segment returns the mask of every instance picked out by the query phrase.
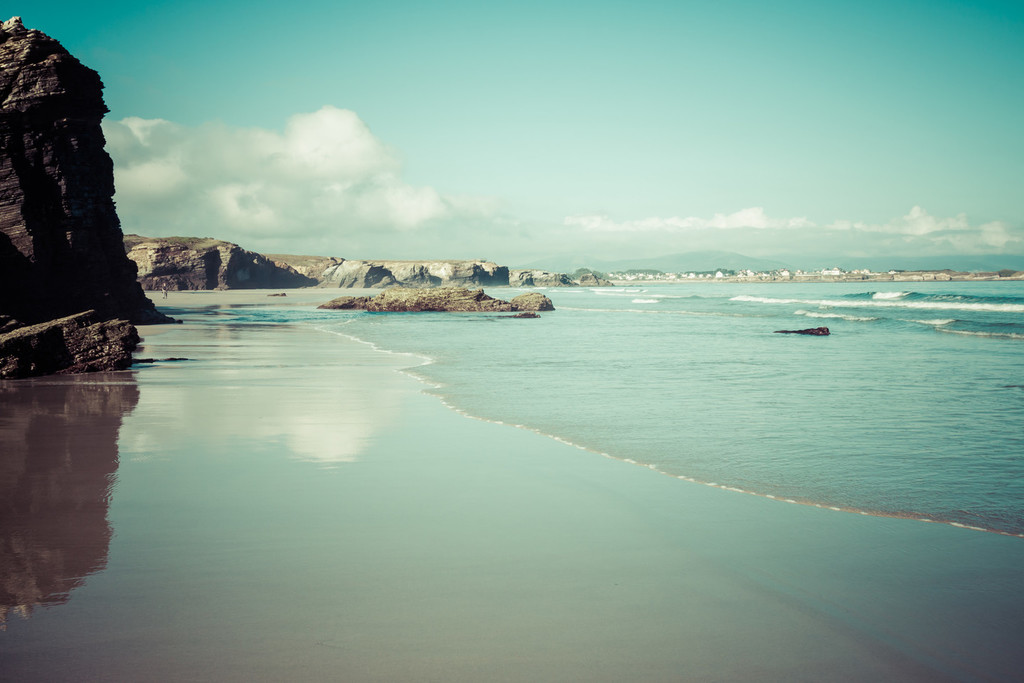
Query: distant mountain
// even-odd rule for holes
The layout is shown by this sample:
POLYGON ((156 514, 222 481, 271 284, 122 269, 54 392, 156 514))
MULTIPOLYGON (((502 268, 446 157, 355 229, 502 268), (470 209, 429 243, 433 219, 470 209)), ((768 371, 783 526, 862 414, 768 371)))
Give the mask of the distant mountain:
POLYGON ((709 271, 722 268, 731 270, 748 269, 759 271, 768 271, 784 268, 793 268, 792 264, 782 261, 751 257, 734 252, 720 251, 698 251, 648 258, 609 260, 587 259, 579 256, 567 257, 554 257, 533 263, 528 267, 568 272, 580 267, 586 267, 605 272, 613 272, 634 269, 653 269, 665 272, 674 272, 709 271))

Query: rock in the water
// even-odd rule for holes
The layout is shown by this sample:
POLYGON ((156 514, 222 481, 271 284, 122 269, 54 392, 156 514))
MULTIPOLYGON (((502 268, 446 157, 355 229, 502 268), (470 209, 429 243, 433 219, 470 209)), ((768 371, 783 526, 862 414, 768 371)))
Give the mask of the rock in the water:
POLYGON ((505 286, 509 284, 509 272, 507 268, 488 261, 380 261, 346 260, 326 269, 320 277, 321 286, 345 288, 376 288, 394 286, 422 288, 454 286, 505 286))
POLYGON ((27 30, 17 17, 0 26, 0 311, 29 325, 91 309, 102 319, 120 318, 140 323, 171 322, 157 311, 136 281, 135 264, 125 256, 120 226, 113 200, 113 165, 104 148, 105 140, 99 123, 107 110, 102 97, 102 84, 97 73, 81 64, 56 41, 36 30, 27 30))
POLYGON ((334 299, 317 307, 320 309, 339 310, 367 310, 367 307, 372 297, 365 297, 343 296, 334 299))
POLYGON ((132 352, 140 341, 136 328, 125 320, 102 321, 95 311, 86 312, 17 329, 0 335, 0 379, 11 379, 50 374, 63 374, 123 369, 132 364, 132 352))
POLYGON ((532 270, 513 270, 509 271, 509 285, 515 287, 570 287, 579 286, 566 274, 534 269, 532 270))
POLYGON ((818 327, 816 328, 811 328, 799 330, 778 330, 774 332, 776 333, 808 335, 815 336, 826 336, 830 335, 830 331, 828 327, 818 327))
POLYGON ((189 238, 183 237, 155 238, 127 235, 123 241, 128 257, 138 265, 138 280, 146 290, 196 290, 306 287, 316 285, 317 280, 298 273, 288 265, 277 263, 260 254, 245 250, 236 244, 207 238, 189 238))
POLYGON ((511 301, 512 310, 517 311, 551 311, 555 309, 552 302, 548 297, 536 292, 531 292, 516 296, 511 301))
POLYGON ((415 312, 434 311, 457 312, 502 312, 554 310, 551 300, 537 293, 521 295, 509 302, 487 296, 482 289, 473 291, 465 288, 451 287, 427 289, 392 287, 373 297, 341 297, 318 307, 324 309, 349 310, 364 310, 374 312, 415 312))

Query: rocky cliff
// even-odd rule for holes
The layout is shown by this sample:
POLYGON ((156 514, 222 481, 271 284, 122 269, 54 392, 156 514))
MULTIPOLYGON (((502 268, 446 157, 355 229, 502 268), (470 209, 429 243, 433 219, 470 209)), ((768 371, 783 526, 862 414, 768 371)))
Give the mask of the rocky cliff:
POLYGON ((392 287, 373 297, 340 297, 318 307, 322 309, 345 310, 364 310, 374 312, 506 312, 547 311, 554 310, 551 300, 538 293, 529 293, 513 298, 510 302, 490 297, 481 290, 472 291, 462 287, 447 287, 427 289, 392 287))
POLYGON ((509 274, 509 285, 515 287, 572 287, 578 285, 569 276, 563 273, 549 272, 550 271, 531 269, 533 270, 511 270, 509 274))
POLYGON ((509 282, 509 271, 507 267, 484 261, 380 261, 346 260, 322 272, 320 286, 346 288, 378 288, 396 285, 406 287, 424 288, 450 286, 471 286, 484 287, 507 286, 509 282))
POLYGON ((137 266, 139 283, 147 290, 201 290, 257 288, 291 288, 317 285, 318 280, 300 273, 286 264, 276 262, 263 255, 242 249, 239 245, 214 239, 174 237, 168 238, 150 238, 127 234, 123 240, 127 255, 137 266))
POLYGON ((112 197, 114 190, 112 161, 105 151, 100 122, 107 110, 102 99, 102 84, 97 73, 83 65, 56 41, 36 30, 27 30, 18 17, 0 24, 0 312, 29 325, 91 309, 102 319, 122 318, 140 323, 169 321, 149 302, 135 278, 135 264, 125 256, 120 226, 112 197))

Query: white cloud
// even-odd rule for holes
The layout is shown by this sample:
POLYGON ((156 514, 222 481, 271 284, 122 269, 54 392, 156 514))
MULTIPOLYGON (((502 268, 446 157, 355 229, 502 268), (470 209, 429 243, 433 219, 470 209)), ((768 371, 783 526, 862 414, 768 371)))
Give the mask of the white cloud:
POLYGON ((296 251, 320 250, 347 256, 352 243, 370 244, 368 237, 375 234, 382 245, 399 233, 416 231, 439 222, 480 220, 494 211, 493 203, 485 199, 447 197, 428 186, 413 186, 402 180, 398 155, 376 137, 354 112, 327 106, 318 111, 291 116, 283 132, 252 128, 235 128, 214 122, 190 128, 160 119, 129 118, 103 123, 109 151, 115 163, 116 199, 124 230, 151 236, 183 235, 216 237, 254 248, 296 251))
POLYGON ((679 252, 713 249, 738 251, 749 255, 794 256, 806 253, 818 254, 876 256, 900 254, 909 256, 962 254, 1019 253, 1024 251, 1024 230, 999 221, 973 226, 965 213, 944 217, 933 216, 920 206, 914 206, 907 214, 884 223, 838 220, 828 224, 818 224, 804 217, 784 218, 769 217, 762 207, 753 207, 727 214, 716 214, 711 217, 653 217, 618 221, 605 214, 589 214, 569 216, 563 219, 563 227, 592 244, 616 242, 622 247, 629 245, 645 247, 649 253, 670 251, 679 252))
POLYGON ((844 220, 836 221, 825 227, 829 230, 838 232, 847 231, 865 234, 873 233, 899 238, 905 243, 932 249, 936 252, 975 254, 999 252, 1006 250, 1018 251, 1024 248, 1024 237, 1019 230, 1014 231, 1010 225, 999 220, 975 226, 971 225, 967 215, 962 213, 946 218, 933 216, 920 206, 914 206, 905 216, 880 224, 844 220))
POLYGON ((752 207, 729 214, 717 213, 712 218, 690 217, 655 217, 617 222, 603 214, 569 216, 564 219, 564 225, 579 227, 588 231, 601 232, 679 232, 715 229, 790 229, 814 227, 814 223, 803 217, 782 219, 769 218, 762 207, 752 207))

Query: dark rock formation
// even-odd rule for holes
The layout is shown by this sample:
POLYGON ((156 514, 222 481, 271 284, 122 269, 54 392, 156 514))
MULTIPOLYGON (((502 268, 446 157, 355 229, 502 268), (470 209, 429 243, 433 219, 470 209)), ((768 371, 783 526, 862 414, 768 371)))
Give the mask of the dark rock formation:
POLYGON ((147 299, 135 279, 135 264, 125 256, 120 226, 112 198, 114 191, 112 161, 105 151, 100 122, 107 110, 102 99, 102 84, 97 73, 83 65, 56 41, 36 30, 26 30, 18 17, 0 25, 0 311, 29 325, 91 309, 102 319, 122 318, 138 323, 171 322, 147 299))
POLYGON ((321 286, 345 288, 377 288, 395 286, 422 288, 452 286, 471 286, 484 287, 507 286, 509 282, 509 272, 507 268, 488 261, 380 261, 346 260, 326 269, 321 275, 321 286))
POLYGON ((826 336, 830 335, 830 331, 828 327, 819 327, 817 328, 811 328, 799 330, 777 330, 775 333, 808 335, 817 336, 826 336))
POLYGON ((49 374, 61 374, 122 369, 131 365, 133 352, 140 340, 135 327, 123 320, 103 321, 93 310, 71 316, 20 328, 0 335, 0 379, 10 379, 49 374))
POLYGON ((256 288, 291 288, 317 285, 317 280, 298 273, 289 266, 277 263, 260 254, 245 250, 236 244, 207 238, 150 238, 127 234, 123 240, 127 256, 138 266, 138 280, 144 289, 152 291, 166 289, 173 290, 251 289, 256 288))
POLYGON ((563 273, 558 273, 542 270, 510 270, 509 277, 508 285, 515 287, 573 287, 578 285, 569 276, 563 273))
POLYGON ((347 310, 364 310, 374 312, 415 312, 434 311, 457 312, 504 312, 554 310, 551 300, 537 293, 522 295, 509 302, 490 297, 481 290, 472 291, 464 288, 451 287, 431 289, 420 289, 392 287, 373 297, 340 297, 318 307, 322 309, 347 310))

